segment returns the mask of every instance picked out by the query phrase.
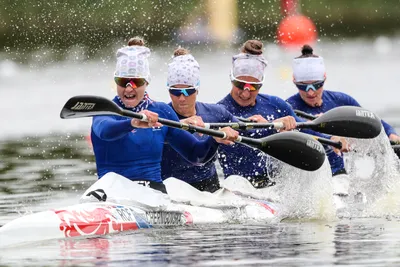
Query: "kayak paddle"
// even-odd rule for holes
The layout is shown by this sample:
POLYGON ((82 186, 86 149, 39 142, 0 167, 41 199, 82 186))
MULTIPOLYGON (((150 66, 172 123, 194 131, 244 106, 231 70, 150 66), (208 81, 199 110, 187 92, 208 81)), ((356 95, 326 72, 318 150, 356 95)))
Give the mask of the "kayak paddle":
MULTIPOLYGON (((348 106, 343 106, 332 109, 311 121, 307 122, 298 122, 296 128, 300 129, 303 128, 308 128, 322 133, 339 136, 358 138, 374 138, 380 134, 381 130, 381 120, 373 113, 360 107, 348 106)), ((263 123, 247 122, 241 122, 239 123, 212 123, 206 124, 206 128, 219 128, 229 126, 235 129, 242 130, 248 129, 267 128, 281 129, 285 126, 280 122, 263 123)))
MULTIPOLYGON (((286 163, 298 168, 309 171, 314 171, 320 168, 325 160, 325 151, 322 145, 316 141, 309 135, 297 132, 284 132, 258 139, 240 136, 235 142, 244 144, 256 148, 273 157, 286 163)), ((69 99, 60 113, 60 117, 64 119, 86 117, 90 117, 100 115, 114 115, 134 118, 146 121, 146 115, 134 112, 120 108, 117 104, 107 98, 96 96, 76 96, 69 99)), ((166 126, 180 129, 192 132, 197 132, 219 138, 226 138, 225 132, 194 126, 176 121, 159 118, 157 121, 166 126)))

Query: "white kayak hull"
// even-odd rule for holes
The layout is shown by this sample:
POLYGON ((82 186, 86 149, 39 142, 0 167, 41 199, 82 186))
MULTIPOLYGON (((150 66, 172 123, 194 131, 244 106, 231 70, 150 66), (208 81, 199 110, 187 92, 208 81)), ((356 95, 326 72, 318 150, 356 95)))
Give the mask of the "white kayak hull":
POLYGON ((135 210, 131 207, 108 203, 86 203, 84 204, 79 204, 59 209, 51 210, 23 216, 12 221, 0 228, 0 246, 24 242, 29 242, 52 239, 85 236, 102 235, 117 232, 152 227, 147 222, 142 219, 143 211, 135 210))
MULTIPOLYGON (((214 199, 224 199, 219 202, 210 203, 210 198, 205 199, 205 205, 201 206, 201 199, 196 199, 197 206, 171 200, 164 194, 160 194, 149 188, 141 186, 131 186, 132 182, 124 177, 114 174, 108 177, 104 177, 90 187, 81 198, 82 203, 66 207, 23 216, 12 221, 0 228, 0 247, 19 245, 23 243, 41 241, 52 239, 100 236, 126 231, 131 231, 145 228, 171 226, 182 226, 188 224, 203 224, 222 223, 247 220, 270 221, 276 218, 278 210, 276 205, 267 201, 249 200, 240 201, 236 195, 225 194, 223 197, 219 196, 214 199), (90 189, 99 189, 103 189, 112 201, 101 202, 85 195, 90 189), (154 198, 160 201, 160 205, 151 200, 140 202, 125 197, 140 192, 148 196, 156 194, 154 198), (228 205, 227 199, 237 200, 228 205), (118 191, 118 195, 113 194, 118 191), (125 189, 121 190, 122 185, 125 189)), ((193 188, 192 193, 196 191, 206 195, 211 194, 198 191, 193 188)))

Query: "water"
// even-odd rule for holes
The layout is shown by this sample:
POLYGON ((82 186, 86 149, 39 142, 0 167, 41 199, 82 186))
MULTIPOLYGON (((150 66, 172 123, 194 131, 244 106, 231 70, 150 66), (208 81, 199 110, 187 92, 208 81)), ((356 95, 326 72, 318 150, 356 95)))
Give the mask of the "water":
POLYGON ((395 266, 400 263, 397 249, 400 244, 400 229, 399 222, 381 219, 365 219, 361 220, 345 220, 333 222, 307 222, 303 223, 293 222, 267 226, 263 225, 211 225, 204 227, 188 227, 169 229, 149 229, 132 233, 97 238, 74 240, 57 240, 40 243, 12 250, 2 250, 0 260, 7 266, 167 266, 265 266, 269 265, 282 266, 331 266, 335 265, 366 266, 395 266))
MULTIPOLYGON (((270 225, 234 224, 195 226, 170 229, 153 229, 98 238, 74 240, 54 240, 0 251, 0 266, 135 266, 140 265, 163 266, 169 265, 230 266, 274 265, 285 266, 309 265, 322 266, 343 265, 392 266, 400 262, 396 249, 399 245, 398 197, 400 190, 395 185, 390 198, 378 200, 385 206, 385 212, 357 218, 348 214, 344 218, 297 221, 287 221, 270 225)), ((114 63, 112 59, 81 61, 72 55, 67 61, 58 62, 31 60, 25 64, 17 64, 3 61, 0 68, 1 129, 0 138, 0 226, 23 214, 75 204, 80 195, 97 178, 93 154, 85 137, 90 131, 90 119, 61 120, 58 113, 69 97, 81 94, 93 94, 112 98, 115 93, 112 78, 114 63)), ((397 118, 397 100, 400 77, 397 73, 399 50, 392 48, 400 44, 399 39, 385 39, 384 48, 381 41, 372 42, 359 40, 337 43, 321 42, 315 49, 315 53, 323 55, 327 66, 327 76, 326 89, 345 91, 357 99, 361 104, 395 125, 400 122, 397 118)), ((229 72, 231 57, 238 50, 220 50, 189 47, 201 65, 202 84, 197 100, 207 102, 216 102, 229 92, 229 72)), ((266 56, 269 62, 265 85, 261 90, 266 93, 285 98, 296 92, 291 80, 290 67, 291 59, 300 53, 288 53, 271 44, 266 46, 266 56)), ((162 101, 168 101, 169 97, 165 86, 167 63, 173 49, 159 48, 153 52, 152 67, 153 79, 149 88, 150 97, 162 101)), ((388 171, 395 171, 388 166, 377 170, 385 178, 388 171)), ((370 161, 366 158, 361 169, 370 169, 370 161)), ((384 167, 385 158, 378 158, 384 167)), ((292 195, 300 194, 293 189, 292 195)))

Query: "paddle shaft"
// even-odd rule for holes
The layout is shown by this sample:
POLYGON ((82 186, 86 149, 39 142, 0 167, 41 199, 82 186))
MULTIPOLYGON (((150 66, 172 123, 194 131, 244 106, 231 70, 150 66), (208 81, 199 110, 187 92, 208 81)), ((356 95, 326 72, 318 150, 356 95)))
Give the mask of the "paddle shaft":
MULTIPOLYGON (((225 132, 195 126, 188 124, 184 123, 161 118, 158 118, 158 122, 164 125, 169 127, 176 128, 188 131, 192 133, 196 132, 224 139, 226 136, 225 132)), ((239 137, 234 142, 239 143, 246 144, 259 149, 268 154, 272 154, 271 150, 280 151, 274 147, 272 140, 269 146, 265 139, 269 137, 257 139, 241 136, 237 136, 239 137)), ((136 118, 144 121, 147 119, 145 115, 126 110, 121 110, 121 115, 136 118)), ((322 142, 321 143, 326 142, 330 145, 337 147, 340 145, 340 149, 342 144, 338 144, 326 139, 322 141, 317 137, 313 137, 318 141, 322 142)), ((274 156, 285 162, 289 162, 283 159, 287 157, 291 158, 288 153, 288 156, 284 156, 278 151, 279 157, 276 155, 274 156)), ((312 146, 316 150, 315 145, 308 143, 307 142, 307 146, 312 146)), ((297 167, 301 167, 299 164, 297 167)), ((313 170, 312 168, 307 170, 313 170)), ((283 143, 280 141, 281 145, 283 143)), ((294 159, 292 157, 291 161, 294 159)))
MULTIPOLYGON (((161 118, 158 118, 158 122, 164 125, 169 127, 176 128, 188 131, 193 133, 196 132, 224 139, 226 136, 225 132, 210 129, 208 128, 199 127, 184 123, 170 120, 161 118)), ((328 139, 315 136, 311 136, 316 140, 322 144, 328 145, 336 148, 341 149, 342 147, 342 143, 333 141, 328 139)), ((242 136, 238 136, 237 140, 235 142, 248 144, 250 145, 257 146, 261 145, 259 139, 255 139, 247 137, 242 136)), ((139 119, 145 122, 147 119, 145 115, 140 113, 136 113, 128 110, 121 110, 122 115, 139 119)), ((283 128, 283 123, 268 123, 264 124, 250 123, 253 126, 264 125, 263 127, 256 127, 259 128, 265 128, 265 124, 267 127, 271 126, 275 126, 283 128)), ((235 129, 232 125, 237 125, 238 127, 240 123, 226 123, 216 123, 222 127, 227 127, 229 126, 235 129)))
MULTIPOLYGON (((261 151, 275 158, 300 169, 310 171, 314 171, 320 168, 323 164, 326 157, 325 152, 320 143, 307 134, 288 131, 276 134, 257 139, 239 136, 235 142, 248 145, 261 151)), ((145 114, 137 113, 123 109, 114 102, 106 98, 97 96, 84 95, 72 97, 68 100, 60 112, 60 118, 67 119, 100 116, 123 116, 138 119, 144 121, 148 121, 145 114)), ((168 127, 176 128, 192 132, 199 132, 211 136, 221 138, 227 138, 224 132, 199 127, 167 119, 158 118, 157 122, 168 127)))
MULTIPOLYGON (((318 117, 311 114, 298 110, 294 110, 297 115, 302 117, 308 119, 312 120, 317 118, 318 117)), ((390 144, 391 144, 393 149, 394 149, 396 153, 400 155, 400 142, 398 142, 390 140, 390 144)))
MULTIPOLYGON (((188 124, 161 118, 158 118, 158 122, 164 125, 169 127, 176 128, 192 132, 196 132, 204 134, 223 139, 226 138, 226 134, 224 132, 195 126, 188 124)), ((138 119, 144 121, 148 120, 147 119, 147 118, 144 114, 132 112, 133 111, 126 110, 122 109, 124 110, 121 110, 121 115, 138 119)), ((259 146, 259 142, 257 139, 247 138, 249 137, 238 136, 237 140, 234 141, 259 146)))
MULTIPOLYGON (((234 129, 240 130, 257 129, 262 129, 266 128, 275 129, 280 129, 284 128, 284 127, 283 123, 279 122, 273 123, 275 122, 269 123, 256 123, 252 122, 248 123, 240 122, 236 122, 238 123, 205 123, 205 128, 209 129, 211 128, 215 128, 230 127, 234 129)), ((313 137, 322 144, 329 145, 336 148, 341 149, 342 149, 342 144, 343 143, 334 141, 325 138, 314 136, 313 137)), ((296 128, 311 128, 313 125, 307 122, 298 122, 296 126, 296 128)))
POLYGON ((293 111, 297 114, 295 115, 297 115, 306 119, 313 120, 317 118, 317 116, 307 113, 303 111, 297 110, 297 109, 293 111))
MULTIPOLYGON (((192 132, 197 132, 219 138, 226 138, 226 134, 223 132, 210 129, 203 128, 180 122, 161 118, 158 118, 158 122, 164 125, 169 127, 181 129, 192 132)), ((147 117, 144 114, 138 113, 133 112, 128 110, 122 109, 121 111, 121 115, 138 119, 142 121, 147 121, 147 117)))

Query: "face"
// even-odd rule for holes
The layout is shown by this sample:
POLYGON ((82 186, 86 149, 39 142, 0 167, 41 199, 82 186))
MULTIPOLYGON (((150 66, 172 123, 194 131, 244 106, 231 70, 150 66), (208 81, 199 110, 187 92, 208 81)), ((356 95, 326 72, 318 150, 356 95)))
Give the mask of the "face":
POLYGON ((314 107, 321 106, 322 104, 323 82, 321 86, 321 81, 305 81, 298 84, 305 85, 315 85, 313 86, 303 86, 303 89, 308 88, 305 90, 298 89, 300 90, 298 90, 301 97, 304 102, 308 105, 314 107), (315 90, 312 89, 317 89, 315 90))
POLYGON ((143 98, 146 89, 148 84, 145 80, 141 79, 134 79, 128 80, 130 79, 124 80, 122 80, 127 78, 116 78, 117 88, 117 93, 120 98, 126 107, 130 107, 131 108, 136 107, 143 98))
POLYGON ((195 105, 198 92, 197 90, 191 89, 186 89, 188 88, 193 88, 195 87, 190 87, 187 85, 179 84, 171 87, 170 91, 170 97, 172 102, 172 104, 176 112, 183 116, 188 117, 193 116, 196 114, 195 105), (179 88, 185 89, 187 90, 184 90, 180 91, 179 88), (175 87, 178 90, 174 90, 175 87), (176 94, 172 94, 171 92, 173 92, 176 94))
MULTIPOLYGON (((238 87, 233 83, 232 82, 232 86, 231 95, 233 99, 234 99, 236 103, 243 107, 252 106, 256 105, 256 98, 260 90, 256 90, 252 91, 247 87, 249 86, 244 86, 244 90, 238 87)), ((240 76, 235 78, 238 80, 249 82, 250 87, 252 83, 259 83, 261 82, 257 79, 253 77, 249 76, 240 76)))

